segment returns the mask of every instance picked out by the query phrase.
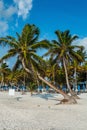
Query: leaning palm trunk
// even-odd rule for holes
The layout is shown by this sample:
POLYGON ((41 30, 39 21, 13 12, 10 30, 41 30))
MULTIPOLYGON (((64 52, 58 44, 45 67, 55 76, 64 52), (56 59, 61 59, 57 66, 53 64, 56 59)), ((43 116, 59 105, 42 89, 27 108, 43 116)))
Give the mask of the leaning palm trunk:
POLYGON ((79 99, 79 98, 74 91, 72 91, 70 86, 68 78, 68 74, 66 66, 65 58, 63 56, 63 64, 65 72, 66 81, 68 89, 71 95, 72 96, 77 99, 79 99))
MULTIPOLYGON (((64 98, 66 100, 62 100, 61 103, 68 102, 66 103, 72 104, 76 104, 77 102, 73 97, 68 95, 61 90, 57 88, 53 85, 51 84, 46 80, 42 77, 41 77, 39 73, 37 73, 38 78, 49 86, 57 92, 61 94, 64 98)), ((23 67, 25 70, 26 71, 30 74, 32 74, 32 72, 27 68, 25 64, 24 59, 22 59, 22 63, 23 67)))

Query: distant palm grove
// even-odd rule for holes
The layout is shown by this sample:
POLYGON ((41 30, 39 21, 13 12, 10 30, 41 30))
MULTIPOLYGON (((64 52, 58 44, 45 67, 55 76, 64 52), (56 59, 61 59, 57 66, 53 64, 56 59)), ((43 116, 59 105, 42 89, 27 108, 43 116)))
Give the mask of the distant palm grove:
POLYGON ((55 90, 55 92, 60 93, 64 98, 61 102, 61 103, 76 104, 79 97, 78 97, 76 89, 77 89, 79 85, 84 85, 86 89, 87 87, 87 54, 84 48, 84 46, 79 46, 78 42, 76 45, 72 43, 79 37, 75 35, 71 35, 69 30, 62 31, 58 30, 54 31, 57 38, 57 40, 53 39, 51 42, 49 39, 43 39, 41 42, 39 39, 40 32, 38 27, 36 27, 33 23, 32 25, 28 24, 26 24, 23 29, 21 33, 21 34, 16 33, 16 37, 11 36, 1 37, 0 38, 0 45, 6 47, 8 46, 8 50, 7 54, 0 58, 0 81, 1 85, 0 88, 2 88, 2 86, 11 86, 9 87, 15 86, 17 87, 22 85, 24 86, 32 92, 36 90, 39 86, 43 86, 44 88, 49 87, 55 90), (16 61, 12 69, 7 65, 5 61, 12 57, 15 57, 16 61), (38 55, 38 52, 39 48, 42 52, 44 48, 45 50, 46 48, 46 53, 41 56, 38 55), (66 88, 67 91, 63 90, 66 88))

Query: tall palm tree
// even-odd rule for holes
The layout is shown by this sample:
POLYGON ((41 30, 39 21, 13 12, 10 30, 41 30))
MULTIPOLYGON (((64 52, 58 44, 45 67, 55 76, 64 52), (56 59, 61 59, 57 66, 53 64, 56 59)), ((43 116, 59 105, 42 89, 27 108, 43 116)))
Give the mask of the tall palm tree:
POLYGON ((38 42, 39 33, 39 29, 34 25, 30 25, 28 24, 24 26, 23 30, 21 35, 20 36, 17 32, 17 39, 13 37, 9 36, 8 36, 4 38, 0 38, 0 43, 5 45, 5 44, 10 46, 10 48, 7 54, 1 58, 1 61, 5 59, 7 59, 14 56, 17 56, 17 60, 15 65, 16 66, 14 67, 19 66, 20 62, 21 63, 23 67, 31 76, 35 78, 36 82, 38 79, 38 78, 44 82, 52 88, 56 90, 56 92, 58 92, 63 95, 66 100, 67 98, 68 103, 76 103, 76 100, 71 98, 70 96, 66 94, 62 91, 58 89, 53 85, 51 84, 42 77, 41 76, 38 71, 38 70, 36 69, 41 67, 41 62, 43 61, 41 57, 36 54, 36 49, 38 48, 45 47, 43 48, 48 48, 50 45, 48 41, 46 40, 40 41, 38 42))
POLYGON ((67 30, 63 32, 62 32, 58 30, 54 33, 57 35, 57 39, 59 40, 53 40, 52 43, 52 47, 44 56, 48 55, 50 54, 53 59, 54 63, 57 62, 55 63, 59 63, 61 60, 61 65, 63 65, 65 71, 66 83, 69 90, 72 96, 73 96, 73 92, 72 91, 69 83, 68 72, 67 66, 68 62, 70 62, 74 59, 82 61, 83 60, 81 56, 81 54, 80 56, 77 52, 77 50, 83 47, 77 46, 72 44, 74 40, 76 40, 78 38, 75 34, 75 36, 71 36, 70 33, 70 32, 71 31, 67 30))

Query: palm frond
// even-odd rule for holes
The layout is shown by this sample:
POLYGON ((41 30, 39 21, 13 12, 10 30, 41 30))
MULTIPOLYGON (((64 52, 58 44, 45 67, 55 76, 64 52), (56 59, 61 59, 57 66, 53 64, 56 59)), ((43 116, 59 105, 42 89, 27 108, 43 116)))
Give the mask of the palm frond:
POLYGON ((32 44, 31 47, 33 49, 43 48, 48 49, 51 45, 49 41, 47 40, 42 40, 42 41, 35 43, 37 44, 32 44))
POLYGON ((63 33, 59 30, 55 31, 55 33, 57 36, 59 42, 62 43, 63 43, 62 34, 63 33))

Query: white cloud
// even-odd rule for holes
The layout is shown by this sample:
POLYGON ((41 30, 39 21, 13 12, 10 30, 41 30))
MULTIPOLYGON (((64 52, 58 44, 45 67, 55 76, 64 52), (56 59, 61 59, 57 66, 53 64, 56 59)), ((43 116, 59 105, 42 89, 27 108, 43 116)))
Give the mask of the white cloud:
POLYGON ((11 6, 6 10, 5 11, 4 16, 6 16, 8 18, 12 17, 13 15, 17 13, 17 9, 15 7, 11 6))
POLYGON ((0 21, 0 35, 5 35, 8 29, 8 23, 4 21, 0 21))
POLYGON ((18 16, 22 16, 23 19, 26 19, 28 14, 29 14, 31 9, 32 9, 32 1, 34 0, 13 0, 17 7, 18 11, 18 16))
POLYGON ((75 45, 80 45, 84 46, 84 47, 87 52, 87 37, 82 38, 84 39, 79 39, 74 42, 75 45))
POLYGON ((6 35, 7 32, 9 28, 9 24, 8 24, 10 20, 17 11, 17 9, 13 6, 11 5, 7 6, 6 2, 5 4, 3 0, 0 0, 0 36, 5 35, 6 35))
POLYGON ((19 17, 23 17, 21 18, 26 19, 28 15, 29 14, 31 9, 32 9, 32 1, 34 0, 13 0, 12 4, 10 5, 7 4, 4 0, 0 0, 0 36, 6 33, 9 28, 9 22, 10 24, 11 20, 14 20, 14 24, 17 28, 18 24, 18 18, 16 19, 15 20, 13 16, 16 15, 19 17))
POLYGON ((20 16, 24 19, 26 19, 28 14, 29 14, 31 9, 32 9, 32 4, 33 0, 13 0, 14 6, 12 5, 8 5, 8 7, 6 3, 5 5, 5 2, 2 0, 0 0, 0 19, 3 18, 5 19, 10 18, 15 14, 17 14, 20 18, 20 16))
POLYGON ((2 34, 6 34, 6 33, 9 28, 9 23, 13 22, 11 21, 14 20, 14 26, 17 27, 18 25, 18 18, 21 17, 24 19, 26 19, 28 15, 29 14, 31 9, 32 9, 32 1, 34 0, 13 0, 13 1, 9 6, 5 1, 7 0, 3 1, 5 0, 0 0, 0 36, 4 35, 2 34), (16 15, 18 16, 15 20, 13 16, 16 15))
POLYGON ((0 3, 0 19, 6 19, 11 18, 15 13, 16 15, 17 11, 16 7, 15 7, 11 5, 7 7, 4 3, 3 0, 1 0, 0 3))

